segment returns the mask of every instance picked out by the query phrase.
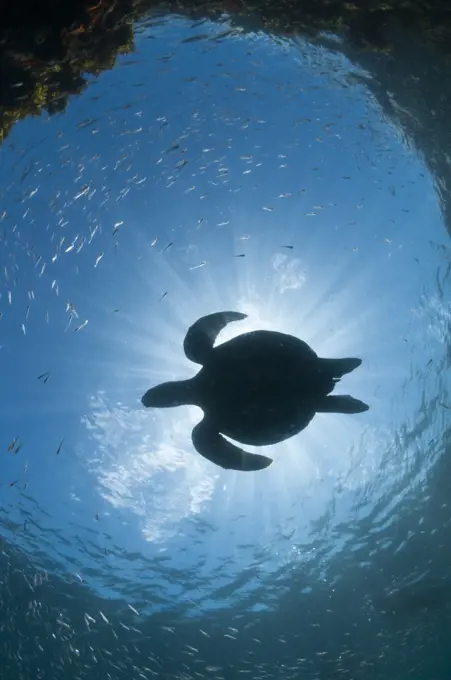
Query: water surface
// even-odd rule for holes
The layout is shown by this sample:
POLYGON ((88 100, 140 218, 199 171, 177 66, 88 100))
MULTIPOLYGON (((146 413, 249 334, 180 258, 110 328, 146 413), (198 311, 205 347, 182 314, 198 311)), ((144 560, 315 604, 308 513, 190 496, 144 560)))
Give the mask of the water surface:
POLYGON ((1 445, 2 627, 0 657, 8 677, 213 678, 441 678, 449 619, 449 343, 449 246, 435 181, 418 150, 379 105, 368 74, 333 48, 234 29, 223 38, 224 25, 173 19, 143 25, 137 34, 136 53, 120 57, 116 69, 102 74, 61 114, 22 121, 2 147, 0 350, 1 445), (276 462, 255 476, 220 470, 193 452, 189 433, 202 414, 196 407, 150 412, 141 408, 140 395, 161 380, 188 378, 198 369, 183 356, 182 342, 188 326, 200 316, 224 309, 244 311, 249 319, 226 328, 217 341, 260 327, 298 335, 323 356, 361 356, 363 366, 345 378, 340 389, 370 403, 370 411, 354 416, 320 414, 300 436, 267 449, 276 462))

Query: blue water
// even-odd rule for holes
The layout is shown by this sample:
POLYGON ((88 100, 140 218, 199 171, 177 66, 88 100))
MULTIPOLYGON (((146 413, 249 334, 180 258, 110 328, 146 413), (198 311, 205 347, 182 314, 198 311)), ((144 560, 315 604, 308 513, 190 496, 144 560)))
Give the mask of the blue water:
POLYGON ((0 247, 0 376, 2 470, 0 476, 0 678, 10 679, 191 678, 446 679, 451 661, 448 650, 451 587, 449 527, 450 523, 449 242, 433 179, 420 153, 382 109, 355 65, 333 49, 236 30, 217 40, 225 25, 170 19, 137 30, 135 54, 119 57, 116 67, 94 79, 63 113, 18 123, 2 147, 0 247), (219 469, 194 452, 189 434, 202 415, 195 406, 149 413, 140 404, 141 395, 158 381, 191 377, 198 370, 182 353, 185 330, 200 316, 225 308, 246 312, 249 319, 227 327, 217 341, 260 327, 291 333, 308 341, 321 356, 362 356, 363 366, 343 379, 343 390, 370 404, 369 412, 352 416, 320 413, 301 435, 266 450, 276 462, 255 476, 219 469))

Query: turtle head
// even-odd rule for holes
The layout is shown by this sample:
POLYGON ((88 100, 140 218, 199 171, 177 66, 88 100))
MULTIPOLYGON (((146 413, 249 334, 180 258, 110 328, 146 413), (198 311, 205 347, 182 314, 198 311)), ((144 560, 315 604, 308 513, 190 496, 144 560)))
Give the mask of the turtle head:
POLYGON ((147 408, 166 408, 192 404, 196 403, 194 396, 194 387, 193 380, 186 380, 182 381, 176 381, 163 383, 148 390, 143 396, 141 400, 143 405, 147 408))

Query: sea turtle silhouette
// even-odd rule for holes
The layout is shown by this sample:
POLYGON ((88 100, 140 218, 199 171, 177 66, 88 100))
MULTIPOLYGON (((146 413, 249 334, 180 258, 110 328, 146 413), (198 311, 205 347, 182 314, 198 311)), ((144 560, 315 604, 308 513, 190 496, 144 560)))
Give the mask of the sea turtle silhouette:
POLYGON ((256 446, 270 445, 288 439, 305 428, 317 413, 358 413, 368 410, 368 405, 348 395, 329 396, 336 384, 344 374, 351 372, 361 364, 361 358, 322 359, 304 342, 296 337, 278 332, 262 330, 245 333, 214 347, 217 335, 230 322, 245 319, 247 315, 239 312, 225 311, 202 317, 189 328, 184 341, 184 353, 192 361, 202 365, 201 370, 191 379, 164 383, 149 389, 142 398, 143 406, 161 408, 188 405, 197 405, 205 412, 202 421, 193 428, 192 437, 193 445, 199 454, 219 466, 240 471, 256 471, 268 467, 273 461, 264 455, 247 452, 227 440, 222 434, 244 444, 256 446))

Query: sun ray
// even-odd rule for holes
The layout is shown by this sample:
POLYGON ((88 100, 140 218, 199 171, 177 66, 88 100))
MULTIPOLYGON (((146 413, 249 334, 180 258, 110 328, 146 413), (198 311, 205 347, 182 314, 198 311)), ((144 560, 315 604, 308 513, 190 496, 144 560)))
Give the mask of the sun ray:
MULTIPOLYGON (((165 540, 176 533, 178 523, 211 505, 212 511, 220 504, 220 526, 225 527, 238 513, 248 514, 270 487, 278 494, 279 502, 264 512, 259 520, 263 534, 269 540, 272 525, 282 522, 294 493, 317 499, 309 512, 318 512, 331 499, 339 479, 351 484, 349 476, 354 459, 352 452, 363 436, 367 421, 331 414, 318 414, 305 431, 295 438, 266 448, 267 454, 274 457, 274 464, 263 474, 242 474, 217 468, 197 455, 191 444, 191 428, 201 417, 200 409, 188 407, 152 413, 114 404, 104 396, 97 396, 90 409, 91 436, 102 443, 90 468, 97 477, 99 491, 108 502, 134 512, 141 522, 143 534, 150 542, 165 540), (170 490, 163 505, 155 505, 155 489, 161 476, 170 490), (130 427, 137 444, 129 443, 130 427)), ((190 377, 200 368, 187 360, 183 353, 183 339, 187 329, 200 315, 223 309, 237 310, 249 314, 245 320, 230 324, 220 333, 217 342, 223 342, 245 332, 263 328, 287 332, 307 340, 318 338, 315 349, 325 356, 345 356, 365 347, 365 321, 371 314, 356 294, 353 298, 348 289, 336 292, 329 307, 334 310, 331 323, 330 309, 321 310, 320 303, 334 285, 312 281, 298 257, 283 254, 277 257, 267 252, 267 267, 272 273, 270 278, 262 282, 257 265, 241 268, 234 261, 220 278, 221 288, 206 266, 195 279, 174 260, 170 262, 156 253, 151 253, 153 276, 134 264, 134 277, 129 277, 129 295, 133 289, 155 290, 155 277, 173 292, 165 301, 165 314, 154 304, 140 303, 149 312, 137 314, 137 301, 112 336, 108 327, 98 328, 99 337, 109 338, 115 357, 123 348, 124 354, 113 371, 115 378, 125 380, 121 387, 123 395, 131 396, 135 385, 138 398, 138 384, 154 385, 160 381, 190 377), (355 309, 355 318, 349 319, 343 310, 355 309)), ((356 374, 350 383, 355 394, 368 382, 356 374)), ((106 358, 104 368, 113 365, 106 358)))

